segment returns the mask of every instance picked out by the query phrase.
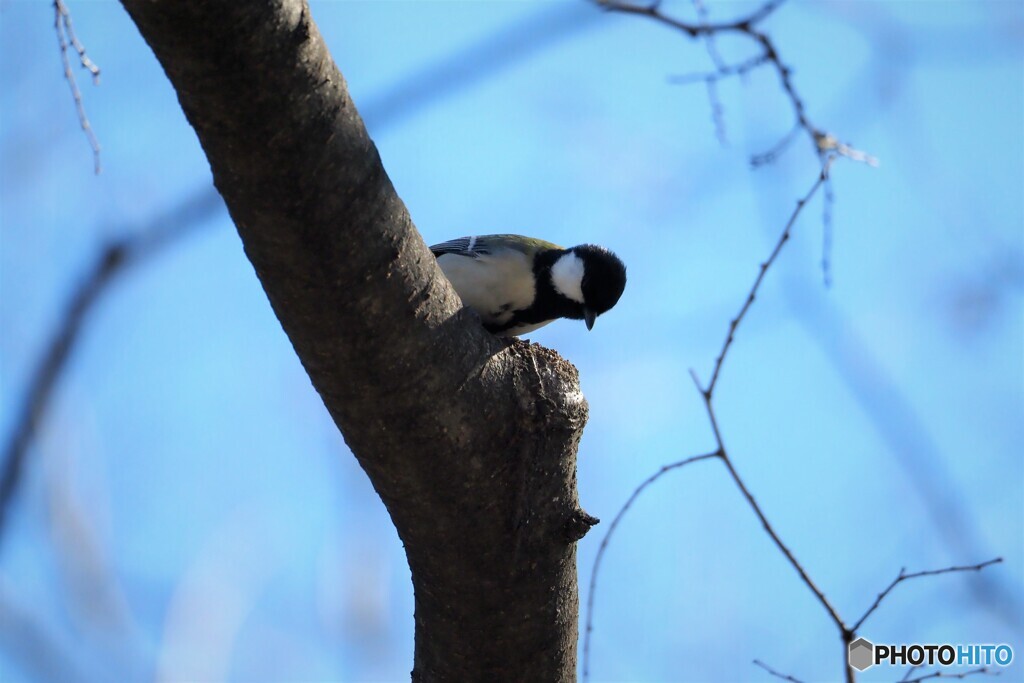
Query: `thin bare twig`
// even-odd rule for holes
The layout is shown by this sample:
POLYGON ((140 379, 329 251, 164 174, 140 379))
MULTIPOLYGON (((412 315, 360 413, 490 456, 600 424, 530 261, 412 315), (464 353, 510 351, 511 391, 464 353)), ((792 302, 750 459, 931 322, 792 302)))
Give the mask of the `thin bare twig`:
POLYGON ((757 167, 774 161, 787 149, 798 132, 805 132, 815 153, 823 163, 827 155, 835 154, 875 166, 879 164, 876 158, 839 140, 833 135, 815 125, 808 117, 805 105, 792 80, 792 70, 782 59, 772 39, 758 25, 780 7, 784 0, 771 0, 749 15, 734 21, 714 23, 706 21, 706 12, 699 0, 695 0, 699 19, 697 23, 686 22, 662 13, 659 1, 649 5, 637 5, 619 0, 594 0, 598 5, 610 11, 647 17, 684 33, 691 38, 704 38, 717 70, 698 79, 688 74, 675 82, 692 82, 697 80, 716 81, 729 76, 745 74, 764 64, 770 64, 778 76, 781 88, 789 101, 794 117, 794 126, 769 150, 753 155, 750 160, 752 166, 757 167), (734 67, 724 64, 711 41, 714 36, 729 33, 744 35, 758 46, 759 53, 734 67))
POLYGON ((717 445, 717 451, 703 455, 691 457, 663 467, 644 481, 636 488, 615 517, 601 542, 591 575, 587 601, 587 615, 584 639, 583 668, 583 681, 589 680, 589 661, 591 633, 593 629, 593 608, 600 565, 612 535, 620 520, 645 489, 668 471, 702 460, 717 458, 723 462, 734 481, 760 520, 765 530, 796 569, 804 581, 825 607, 842 632, 846 631, 845 625, 824 594, 810 578, 790 550, 780 539, 731 463, 725 448, 712 405, 713 393, 722 364, 733 341, 734 333, 753 302, 767 270, 774 262, 782 248, 789 238, 793 225, 804 207, 827 177, 829 166, 828 161, 809 191, 797 204, 768 260, 764 263, 738 315, 730 322, 729 331, 717 360, 712 381, 706 389, 701 386, 695 372, 691 370, 691 375, 704 400, 717 445))
MULTIPOLYGON (((718 50, 713 33, 708 33, 704 35, 705 41, 705 46, 710 59, 718 71, 725 68, 725 63, 718 50)), ((701 24, 706 26, 709 22, 710 16, 706 6, 702 0, 691 0, 701 24)))
POLYGON ((733 343, 735 332, 753 303, 767 271, 775 261, 784 246, 790 237, 792 229, 803 208, 827 179, 831 164, 833 158, 828 158, 822 168, 817 179, 810 189, 798 202, 768 259, 760 265, 760 270, 748 295, 738 314, 730 323, 725 341, 716 360, 710 381, 706 388, 698 387, 705 398, 709 402, 716 386, 725 358, 733 343))
MULTIPOLYGON (((723 146, 728 144, 724 118, 724 108, 718 95, 717 86, 717 78, 707 78, 705 81, 716 137, 723 146)), ((718 51, 714 35, 710 33, 704 36, 705 47, 708 55, 716 69, 716 73, 720 74, 729 68, 718 51)), ((706 25, 709 21, 709 14, 706 6, 702 0, 691 0, 701 23, 706 25)))
POLYGON ((949 573, 960 572, 980 571, 989 566, 1004 562, 1000 556, 974 565, 954 566, 935 570, 928 570, 907 574, 902 567, 896 578, 881 592, 877 596, 874 602, 853 626, 850 630, 856 632, 875 611, 884 599, 895 587, 904 581, 927 576, 932 576, 949 573))
POLYGON ((99 85, 100 69, 88 56, 84 46, 78 39, 74 31, 69 10, 62 0, 54 0, 55 21, 54 25, 59 44, 65 78, 69 85, 81 127, 93 153, 94 171, 97 175, 101 172, 100 145, 85 110, 83 99, 71 66, 69 54, 69 42, 77 53, 81 67, 90 72, 94 85, 99 85))
POLYGON ((757 659, 753 659, 753 664, 761 668, 774 677, 793 683, 804 683, 791 675, 781 673, 775 670, 763 662, 757 659))
POLYGON ((587 605, 587 614, 584 638, 583 671, 583 682, 589 680, 589 660, 591 637, 593 626, 593 614, 597 581, 602 560, 614 532, 624 516, 644 490, 670 471, 676 470, 700 461, 721 457, 720 450, 710 453, 691 457, 662 467, 638 486, 620 509, 609 526, 602 540, 595 558, 588 590, 587 605))
MULTIPOLYGON (((769 63, 778 75, 780 85, 790 104, 795 119, 792 128, 769 149, 751 156, 750 163, 755 168, 773 162, 782 155, 801 132, 806 134, 820 163, 824 165, 828 156, 839 155, 874 166, 879 165, 876 158, 839 140, 836 136, 816 126, 808 117, 805 105, 792 80, 792 70, 781 58, 773 40, 757 26, 782 4, 782 0, 770 0, 753 13, 733 22, 711 23, 702 0, 692 0, 698 15, 698 22, 693 24, 678 20, 663 13, 658 2, 643 6, 617 0, 594 0, 601 6, 611 11, 644 16, 681 31, 691 38, 703 38, 715 68, 713 72, 688 74, 670 78, 673 83, 705 82, 711 107, 712 118, 719 141, 725 144, 724 109, 718 95, 717 82, 727 77, 744 75, 769 63), (758 53, 742 62, 730 65, 721 58, 714 41, 715 36, 725 33, 737 33, 746 36, 759 47, 758 53)), ((826 200, 823 212, 823 251, 822 262, 823 278, 827 286, 831 285, 830 252, 832 237, 831 209, 834 195, 831 185, 826 181, 826 200)))
POLYGON ((711 115, 712 121, 715 131, 716 138, 722 146, 728 145, 728 140, 725 126, 724 115, 724 107, 718 94, 717 85, 715 79, 706 79, 705 83, 711 110, 711 115))
POLYGON ((63 1, 64 0, 54 0, 56 11, 61 15, 64 27, 72 46, 77 52, 81 66, 90 72, 94 85, 99 85, 100 73, 99 67, 88 57, 86 49, 79 39, 74 31, 70 13, 63 1))
POLYGON ((824 186, 824 197, 822 218, 823 236, 822 245, 821 266, 824 286, 829 289, 832 283, 831 266, 831 260, 833 237, 833 227, 832 216, 835 199, 834 188, 830 179, 826 179, 824 186))
POLYGON ((955 673, 944 672, 940 670, 918 677, 901 679, 901 683, 920 683, 927 680, 943 678, 952 679, 963 679, 973 675, 983 675, 998 676, 1000 672, 991 670, 986 667, 955 673))
MULTIPOLYGON (((769 2, 753 15, 733 23, 709 24, 701 0, 693 0, 700 19, 700 24, 689 24, 663 14, 658 0, 645 7, 609 0, 595 0, 609 10, 645 16, 682 31, 692 38, 705 36, 716 72, 676 77, 675 83, 703 80, 708 85, 716 127, 721 113, 714 85, 723 78, 745 74, 763 64, 771 63, 778 75, 781 87, 791 103, 795 119, 792 129, 772 148, 751 158, 751 164, 757 166, 774 161, 802 131, 806 133, 821 164, 821 171, 815 183, 798 202, 768 259, 764 262, 738 314, 730 322, 726 338, 715 362, 709 383, 704 387, 692 368, 690 374, 704 401, 707 415, 718 447, 716 452, 700 458, 719 457, 767 533, 826 611, 838 629, 844 644, 844 673, 847 683, 854 683, 855 673, 849 662, 849 644, 854 640, 857 630, 897 584, 907 579, 959 571, 979 570, 1002 560, 998 558, 976 565, 925 571, 907 575, 902 569, 896 580, 879 594, 875 602, 851 629, 774 529, 733 465, 723 440, 713 405, 714 392, 726 357, 735 339, 735 332, 753 304, 763 279, 790 237, 792 229, 802 210, 820 187, 824 186, 825 198, 822 217, 824 234, 821 264, 826 285, 831 284, 830 263, 834 193, 829 177, 829 168, 837 155, 876 166, 877 159, 841 141, 812 124, 807 116, 805 106, 792 81, 791 70, 781 59, 771 39, 755 25, 777 8, 782 2, 769 2), (761 53, 738 64, 728 65, 721 60, 710 37, 723 32, 737 32, 747 35, 761 47, 761 53)), ((588 675, 590 632, 592 628, 592 610, 598 561, 591 578, 584 657, 584 681, 588 675)), ((661 475, 660 471, 637 488, 620 513, 618 519, 651 481, 661 475)), ((796 683, 797 679, 780 673, 755 659, 756 664, 775 677, 796 683)), ((610 534, 606 534, 598 555, 600 561, 610 534)), ((943 673, 937 672, 913 681, 941 677, 943 673)), ((981 669, 957 677, 985 672, 981 669)))
POLYGON ((9 441, 5 446, 0 477, 0 542, 3 538, 10 507, 30 445, 43 418, 56 383, 81 336, 87 318, 120 273, 160 251, 162 247, 187 235, 223 205, 217 193, 200 192, 189 201, 156 218, 150 225, 111 242, 98 255, 89 274, 74 292, 46 351, 31 378, 27 395, 9 441))
POLYGON ((920 664, 916 665, 911 665, 906 671, 903 677, 897 683, 905 683, 913 676, 914 672, 919 670, 919 669, 923 668, 924 664, 920 664))
MULTIPOLYGON (((841 632, 845 632, 847 630, 844 622, 824 593, 811 578, 790 549, 781 539, 765 515, 734 467, 727 453, 723 450, 722 459, 735 483, 761 522, 765 531, 797 572, 801 579, 816 597, 841 632)), ((709 413, 714 420, 710 402, 706 400, 709 413)))
POLYGON ((763 152, 750 156, 750 165, 755 168, 772 163, 785 151, 801 131, 802 129, 799 123, 796 123, 774 146, 763 152))
POLYGON ((855 148, 850 144, 839 141, 835 136, 826 133, 817 139, 819 150, 823 153, 827 153, 831 152, 858 162, 864 163, 872 167, 878 167, 880 164, 878 158, 863 151, 855 148))
POLYGON ((765 55, 757 55, 737 64, 724 64, 713 71, 682 74, 669 77, 669 82, 673 84, 689 84, 699 82, 716 82, 728 77, 745 75, 767 61, 765 55))
MULTIPOLYGON (((791 69, 782 61, 772 39, 757 27, 782 4, 782 0, 770 0, 750 15, 731 22, 714 23, 706 21, 706 16, 698 10, 700 21, 695 24, 682 21, 662 13, 659 3, 643 6, 612 0, 597 0, 598 4, 611 11, 644 16, 681 31, 691 38, 703 37, 707 40, 716 35, 731 33, 745 35, 759 47, 759 53, 736 67, 730 68, 718 59, 715 81, 726 76, 744 74, 763 64, 771 64, 779 77, 780 84, 789 101, 795 117, 794 130, 806 132, 817 155, 823 160, 828 150, 823 150, 820 141, 827 135, 811 122, 806 114, 805 106, 791 79, 791 69)), ((768 152, 755 155, 751 159, 752 165, 757 166, 772 161, 788 147, 794 133, 790 132, 768 152)))
POLYGON ((597 5, 604 9, 610 11, 647 17, 683 32, 693 39, 710 34, 733 32, 744 32, 764 20, 783 4, 785 0, 771 0, 746 17, 730 22, 708 23, 700 23, 694 24, 676 19, 661 12, 659 0, 647 5, 638 5, 616 0, 593 0, 597 5))

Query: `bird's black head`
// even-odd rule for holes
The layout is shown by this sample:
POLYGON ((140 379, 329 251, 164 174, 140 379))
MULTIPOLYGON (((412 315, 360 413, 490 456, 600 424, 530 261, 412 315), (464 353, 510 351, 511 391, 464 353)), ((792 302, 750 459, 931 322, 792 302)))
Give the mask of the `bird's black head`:
POLYGON ((585 309, 588 328, 592 327, 594 318, 612 308, 622 296, 626 282, 626 266, 614 253, 603 247, 588 244, 573 247, 572 251, 580 258, 584 265, 584 270, 581 285, 585 309))

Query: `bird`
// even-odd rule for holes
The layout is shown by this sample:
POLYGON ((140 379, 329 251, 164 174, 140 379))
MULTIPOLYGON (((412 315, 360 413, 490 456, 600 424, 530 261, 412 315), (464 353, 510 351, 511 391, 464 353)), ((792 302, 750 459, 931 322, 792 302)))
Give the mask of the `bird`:
POLYGON ((604 247, 588 244, 565 248, 544 240, 510 234, 463 237, 437 244, 430 247, 440 267, 466 306, 478 314, 486 330, 498 336, 516 336, 531 332, 559 318, 584 320, 588 330, 592 329, 597 317, 611 309, 620 299, 626 283, 626 267, 619 257, 604 247))

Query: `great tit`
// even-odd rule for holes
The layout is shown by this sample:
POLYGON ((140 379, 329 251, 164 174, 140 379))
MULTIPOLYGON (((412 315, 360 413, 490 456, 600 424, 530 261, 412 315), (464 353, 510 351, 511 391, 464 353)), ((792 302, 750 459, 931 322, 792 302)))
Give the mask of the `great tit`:
POLYGON ((464 237, 430 247, 440 267, 466 305, 478 314, 487 330, 499 336, 520 335, 537 329, 558 318, 583 319, 589 331, 593 327, 596 317, 612 308, 622 295, 626 280, 626 267, 614 253, 600 246, 586 244, 567 249, 543 240, 508 234, 464 237))

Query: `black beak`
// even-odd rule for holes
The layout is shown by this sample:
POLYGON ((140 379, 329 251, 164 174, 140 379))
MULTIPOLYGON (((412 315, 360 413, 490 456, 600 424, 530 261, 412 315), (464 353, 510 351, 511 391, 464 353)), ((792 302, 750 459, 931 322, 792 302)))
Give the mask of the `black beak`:
POLYGON ((594 311, 590 309, 584 308, 584 317, 588 331, 592 329, 594 325, 597 315, 594 311))

